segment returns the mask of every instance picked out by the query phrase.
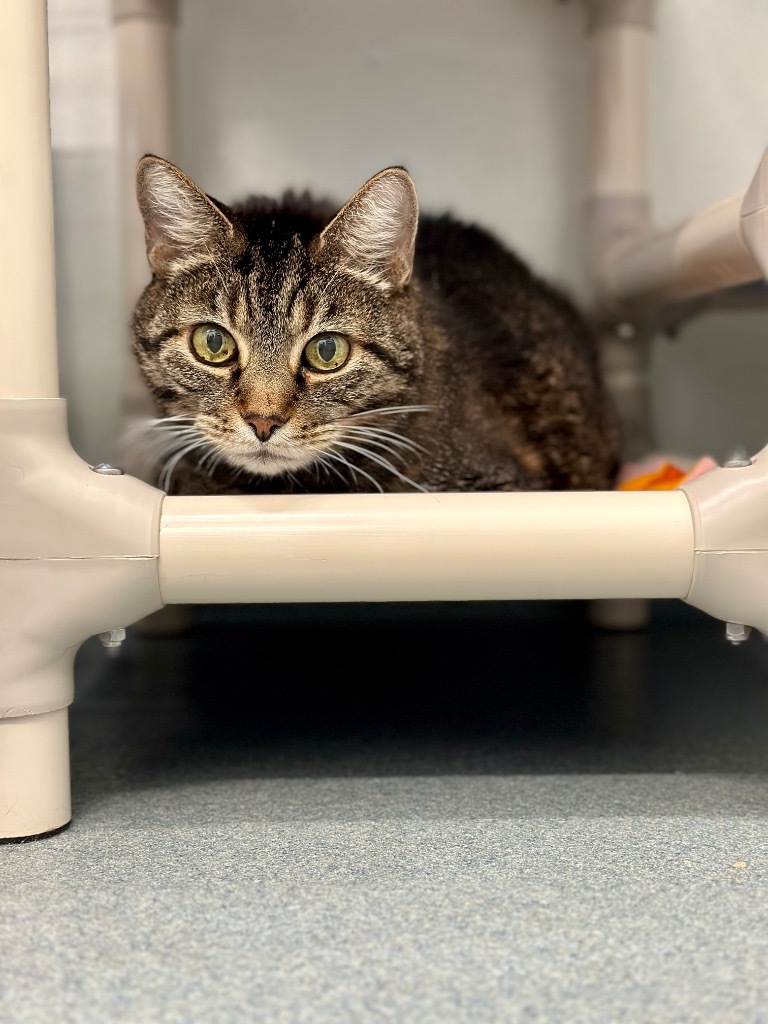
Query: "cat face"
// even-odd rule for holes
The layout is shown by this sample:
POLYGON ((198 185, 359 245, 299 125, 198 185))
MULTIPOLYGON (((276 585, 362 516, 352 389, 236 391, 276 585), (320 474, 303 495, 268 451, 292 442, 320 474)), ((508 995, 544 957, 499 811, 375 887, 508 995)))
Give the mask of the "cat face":
POLYGON ((418 211, 415 189, 405 170, 391 167, 372 178, 332 219, 308 199, 287 198, 283 203, 255 202, 230 209, 209 198, 177 168, 153 156, 140 161, 136 185, 153 277, 139 301, 133 321, 136 354, 144 376, 166 418, 158 422, 157 454, 167 473, 180 458, 192 458, 211 469, 221 463, 256 477, 273 477, 318 468, 336 472, 363 456, 380 467, 395 450, 390 413, 410 404, 422 357, 411 278, 418 211))

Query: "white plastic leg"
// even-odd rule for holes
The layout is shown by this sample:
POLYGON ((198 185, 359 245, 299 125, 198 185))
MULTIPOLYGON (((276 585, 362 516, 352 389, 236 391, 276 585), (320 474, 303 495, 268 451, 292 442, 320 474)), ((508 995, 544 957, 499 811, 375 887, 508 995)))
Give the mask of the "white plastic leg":
POLYGON ((59 829, 69 818, 69 779, 66 744, 67 707, 73 696, 72 663, 79 644, 92 634, 122 627, 161 606, 157 561, 161 492, 129 477, 97 474, 77 457, 67 443, 65 403, 59 399, 0 400, 0 839, 23 838, 59 829))
POLYGON ((601 629, 619 632, 633 631, 647 628, 650 624, 651 614, 650 600, 643 598, 611 599, 590 601, 588 610, 589 618, 593 625, 601 629))
POLYGON ((0 720, 0 840, 38 837, 59 830, 69 823, 71 812, 68 731, 68 711, 66 707, 51 712, 28 716, 4 718, 0 720))

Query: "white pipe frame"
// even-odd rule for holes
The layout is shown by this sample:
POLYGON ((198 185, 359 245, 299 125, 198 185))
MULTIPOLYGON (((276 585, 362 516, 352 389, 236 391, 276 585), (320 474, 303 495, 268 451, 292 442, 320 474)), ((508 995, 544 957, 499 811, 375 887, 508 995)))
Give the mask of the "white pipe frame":
MULTIPOLYGON (((728 197, 668 230, 656 230, 651 223, 648 183, 648 69, 655 0, 583 0, 587 11, 590 49, 592 137, 590 143, 589 216, 594 267, 595 300, 602 317, 615 322, 637 314, 647 320, 654 309, 702 298, 763 279, 764 269, 748 233, 767 230, 754 223, 767 217, 766 203, 748 202, 745 191, 728 197)), ((757 173, 761 180, 768 180, 766 160, 757 173)))
POLYGON ((34 243, 23 241, 31 222, 21 211, 8 219, 15 233, 7 236, 0 284, 8 308, 35 283, 37 336, 25 332, 25 372, 4 378, 0 418, 0 839, 15 840, 57 831, 70 820, 66 710, 72 698, 72 660, 79 644, 91 634, 123 626, 171 601, 420 600, 609 597, 679 597, 716 616, 750 624, 768 633, 768 539, 763 509, 768 498, 768 449, 742 468, 717 469, 676 491, 655 493, 481 494, 171 497, 130 477, 101 475, 81 461, 68 444, 64 402, 55 396, 55 348, 50 340, 54 311, 49 138, 39 127, 47 122, 44 0, 6 0, 0 7, 0 32, 9 58, 19 61, 0 109, 5 134, 0 159, 3 210, 24 210, 33 219, 34 243))
MULTIPOLYGON (((111 0, 116 47, 119 99, 121 227, 122 257, 121 274, 126 328, 137 300, 149 277, 145 252, 144 227, 135 197, 135 168, 140 158, 150 152, 175 161, 177 144, 176 87, 176 38, 177 0, 111 0)), ((127 342, 121 346, 124 356, 123 412, 126 426, 135 418, 157 415, 154 404, 142 380, 127 342)))
MULTIPOLYGON (((589 107, 587 206, 585 223, 594 287, 598 291, 597 269, 604 252, 615 241, 645 231, 650 220, 648 169, 648 121, 649 63, 655 0, 584 0, 588 27, 589 107)), ((600 316, 599 345, 602 375, 622 424, 622 456, 628 460, 640 458, 652 449, 648 385, 646 337, 631 324, 623 323, 621 332, 615 329, 615 320, 604 326, 600 316)), ((589 610, 593 623, 610 628, 642 628, 648 625, 651 610, 648 600, 596 601, 589 610)))
MULTIPOLYGON (((584 0, 589 38, 589 169, 587 187, 586 225, 592 268, 595 312, 602 329, 600 342, 603 376, 621 418, 623 429, 623 454, 626 459, 637 459, 652 450, 647 377, 647 337, 626 321, 626 311, 605 315, 606 307, 617 306, 616 301, 607 298, 603 275, 604 264, 617 244, 649 232, 650 208, 648 165, 648 120, 649 64, 655 0, 584 0), (614 329, 618 320, 623 321, 621 333, 614 329)), ((639 608, 639 625, 648 612, 639 608)))
POLYGON ((52 182, 49 117, 46 6, 39 1, 26 4, 13 0, 0 5, 0 22, 6 84, 0 104, 0 137, 3 141, 0 156, 0 223, 3 229, 2 275, 4 331, 24 331, 23 357, 13 346, 14 336, 8 337, 0 374, 0 398, 54 398, 58 396, 52 182))
MULTIPOLYGON (((743 191, 694 215, 676 228, 644 234, 619 241, 607 249, 599 260, 596 269, 597 292, 605 309, 620 317, 651 308, 708 296, 728 289, 763 280, 764 274, 760 262, 749 242, 750 231, 765 231, 766 207, 749 209, 746 204, 747 193, 743 191)), ((765 157, 760 170, 761 177, 766 175, 765 157)))

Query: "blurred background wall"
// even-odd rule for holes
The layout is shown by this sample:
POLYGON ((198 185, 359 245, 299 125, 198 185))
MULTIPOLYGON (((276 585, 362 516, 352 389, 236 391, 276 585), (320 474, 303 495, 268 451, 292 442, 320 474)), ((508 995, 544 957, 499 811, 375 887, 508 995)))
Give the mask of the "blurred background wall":
MULTIPOLYGON (((410 168, 424 208, 450 211, 488 226, 543 274, 585 301, 589 291, 581 246, 586 152, 586 43, 582 8, 577 0, 221 0, 182 0, 179 34, 180 164, 203 188, 226 202, 249 193, 307 187, 343 201, 373 173, 394 162, 410 168)), ((49 0, 52 117, 62 386, 69 401, 73 443, 91 461, 110 457, 119 419, 122 348, 126 343, 119 265, 116 73, 109 0, 49 0)), ((768 140, 768 78, 763 47, 768 34, 768 6, 760 0, 658 0, 652 107, 652 181, 656 222, 665 226, 747 186, 768 140)), ((653 345, 654 417, 660 448, 722 458, 735 448, 757 449, 768 441, 763 387, 768 379, 768 306, 763 310, 709 313, 687 323, 673 341, 660 337, 653 345)))

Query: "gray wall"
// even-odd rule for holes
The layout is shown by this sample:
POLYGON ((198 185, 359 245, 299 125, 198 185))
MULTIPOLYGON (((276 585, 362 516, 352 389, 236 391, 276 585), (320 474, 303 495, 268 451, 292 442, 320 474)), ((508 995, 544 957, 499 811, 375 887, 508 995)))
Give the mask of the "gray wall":
MULTIPOLYGON (((586 52, 581 5, 575 0, 325 0, 183 0, 179 43, 181 164, 206 189, 225 201, 252 192, 307 186, 343 200, 374 172, 391 163, 405 164, 414 175, 424 208, 447 209, 491 227, 539 270, 584 299, 587 287, 581 241, 585 165, 586 52)), ((73 440, 85 458, 109 455, 119 411, 121 323, 117 233, 116 101, 108 0, 49 0, 62 383, 70 402, 73 440)), ((658 38, 654 51, 652 174, 656 219, 665 226, 747 185, 765 145, 768 81, 763 50, 768 33, 768 6, 758 0, 659 0, 658 38)), ((767 312, 709 314, 688 323, 674 342, 661 339, 653 347, 655 418, 660 448, 721 457, 734 447, 759 448, 768 440, 768 426, 762 413, 762 384, 768 377, 767 312)))

